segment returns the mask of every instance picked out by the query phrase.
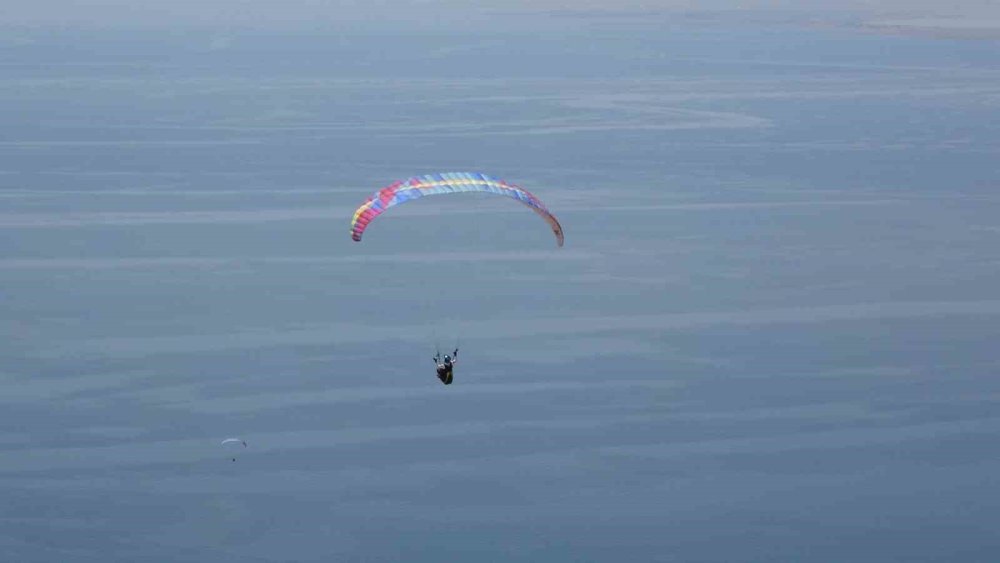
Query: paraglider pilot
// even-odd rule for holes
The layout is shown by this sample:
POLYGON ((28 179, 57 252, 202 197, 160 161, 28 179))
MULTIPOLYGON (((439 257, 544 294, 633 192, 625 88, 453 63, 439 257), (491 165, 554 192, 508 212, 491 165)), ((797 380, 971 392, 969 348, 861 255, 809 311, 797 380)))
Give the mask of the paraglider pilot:
POLYGON ((436 365, 437 376, 443 384, 450 385, 453 380, 453 367, 457 362, 458 348, 456 348, 450 356, 446 354, 442 360, 440 353, 436 354, 433 359, 436 365))

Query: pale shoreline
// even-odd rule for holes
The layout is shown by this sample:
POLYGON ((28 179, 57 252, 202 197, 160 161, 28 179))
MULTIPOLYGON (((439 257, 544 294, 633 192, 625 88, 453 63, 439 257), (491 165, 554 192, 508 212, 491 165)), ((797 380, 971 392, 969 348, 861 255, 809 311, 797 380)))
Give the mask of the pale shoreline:
POLYGON ((863 30, 886 34, 911 35, 921 35, 944 38, 965 39, 1000 40, 1000 16, 986 16, 979 18, 971 16, 936 17, 920 17, 875 19, 863 21, 859 27, 863 30))

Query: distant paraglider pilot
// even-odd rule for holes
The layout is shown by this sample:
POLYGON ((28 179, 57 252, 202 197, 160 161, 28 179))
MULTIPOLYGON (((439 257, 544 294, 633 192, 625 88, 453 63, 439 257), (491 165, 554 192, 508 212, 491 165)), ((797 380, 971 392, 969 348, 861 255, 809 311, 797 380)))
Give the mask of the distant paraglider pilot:
POLYGON ((440 353, 436 354, 433 359, 436 365, 436 370, 437 376, 442 383, 449 386, 453 381, 453 370, 455 363, 457 363, 458 348, 456 348, 451 355, 445 355, 442 360, 440 353))
POLYGON ((242 445, 242 448, 247 448, 247 442, 239 438, 227 438, 220 443, 226 450, 230 452, 231 458, 234 463, 236 460, 236 456, 235 452, 239 450, 239 446, 242 445))

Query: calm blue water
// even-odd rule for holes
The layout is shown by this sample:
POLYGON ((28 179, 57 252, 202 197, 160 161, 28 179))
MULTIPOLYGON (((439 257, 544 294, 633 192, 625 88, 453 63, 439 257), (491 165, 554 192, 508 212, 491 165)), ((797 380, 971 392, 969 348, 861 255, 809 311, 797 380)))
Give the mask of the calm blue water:
POLYGON ((856 561, 994 561, 1000 551, 993 525, 1000 513, 995 341, 1000 335, 1000 236, 995 115, 1000 89, 996 43, 878 36, 808 28, 691 26, 580 21, 485 31, 266 34, 245 32, 30 32, 33 42, 5 46, 0 57, 0 422, 0 551, 11 561, 205 560, 856 561), (567 245, 559 250, 539 217, 507 200, 473 196, 422 200, 386 213, 357 244, 348 235, 350 214, 371 192, 399 178, 442 170, 481 170, 533 190, 563 221, 567 245), (458 342, 463 348, 454 386, 436 381, 429 356, 458 342), (231 435, 249 442, 235 463, 218 443, 231 435))

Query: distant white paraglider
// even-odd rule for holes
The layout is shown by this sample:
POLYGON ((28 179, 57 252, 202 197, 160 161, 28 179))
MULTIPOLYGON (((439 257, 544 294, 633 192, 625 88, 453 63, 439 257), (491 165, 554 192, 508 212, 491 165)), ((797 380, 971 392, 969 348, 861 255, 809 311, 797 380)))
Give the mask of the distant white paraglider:
POLYGON ((222 441, 221 445, 231 452, 232 457, 232 461, 235 462, 236 458, 235 453, 233 453, 233 448, 238 448, 241 444, 243 449, 247 447, 247 442, 241 439, 237 438, 227 438, 222 441))

